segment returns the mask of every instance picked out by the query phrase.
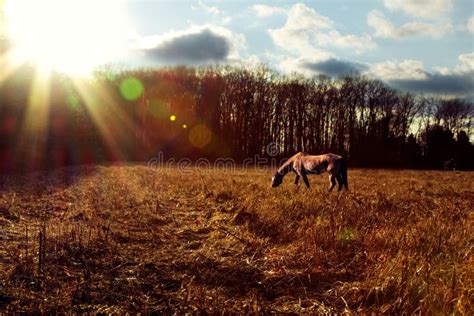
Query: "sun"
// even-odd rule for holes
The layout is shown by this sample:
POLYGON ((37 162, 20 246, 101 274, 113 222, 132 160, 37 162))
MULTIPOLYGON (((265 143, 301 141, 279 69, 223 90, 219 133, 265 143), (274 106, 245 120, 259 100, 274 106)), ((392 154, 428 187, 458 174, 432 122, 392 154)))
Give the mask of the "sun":
POLYGON ((31 61, 37 65, 39 69, 55 70, 72 75, 81 75, 90 73, 94 68, 102 64, 111 63, 124 52, 127 38, 127 19, 125 13, 123 1, 101 0, 40 0, 7 0, 4 4, 5 27, 7 35, 14 44, 14 49, 16 58, 23 61, 31 61))

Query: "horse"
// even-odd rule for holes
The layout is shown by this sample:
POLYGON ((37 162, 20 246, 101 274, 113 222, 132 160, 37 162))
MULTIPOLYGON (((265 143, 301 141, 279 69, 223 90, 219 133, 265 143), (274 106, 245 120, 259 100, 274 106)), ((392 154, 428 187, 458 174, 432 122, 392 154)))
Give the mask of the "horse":
POLYGON ((328 192, 332 191, 335 186, 337 180, 339 192, 343 186, 348 191, 347 170, 347 162, 343 157, 330 153, 319 155, 313 155, 303 152, 299 152, 290 158, 273 174, 271 187, 278 187, 282 182, 284 176, 288 173, 292 171, 296 173, 294 184, 297 185, 301 176, 302 177, 306 186, 310 189, 310 184, 307 177, 307 174, 319 174, 325 171, 329 172, 329 180, 330 186, 328 192))

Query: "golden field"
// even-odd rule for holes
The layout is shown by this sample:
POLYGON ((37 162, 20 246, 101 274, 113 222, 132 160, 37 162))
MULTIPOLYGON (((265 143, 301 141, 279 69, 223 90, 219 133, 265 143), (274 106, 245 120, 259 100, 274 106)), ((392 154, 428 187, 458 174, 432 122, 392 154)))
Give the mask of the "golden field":
POLYGON ((1 175, 0 181, 0 312, 159 312, 166 313, 207 312, 268 313, 275 312, 359 314, 381 313, 396 314, 472 315, 474 311, 474 189, 473 172, 349 169, 349 191, 327 193, 327 175, 309 176, 313 188, 294 187, 292 175, 287 176, 280 188, 270 188, 271 170, 239 169, 233 171, 165 168, 151 169, 143 165, 76 166, 55 171, 16 175, 1 175))

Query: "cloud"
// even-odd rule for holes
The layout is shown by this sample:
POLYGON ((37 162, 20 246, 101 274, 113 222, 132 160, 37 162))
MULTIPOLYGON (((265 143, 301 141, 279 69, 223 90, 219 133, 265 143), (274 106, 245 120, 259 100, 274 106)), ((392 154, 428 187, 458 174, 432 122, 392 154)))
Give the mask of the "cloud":
POLYGON ((375 36, 385 38, 400 39, 410 37, 427 35, 433 38, 440 38, 451 32, 453 28, 451 24, 447 23, 441 24, 434 24, 418 22, 410 22, 397 27, 392 24, 380 11, 372 10, 367 17, 367 22, 375 31, 375 36))
POLYGON ((359 63, 332 58, 325 61, 315 62, 311 62, 307 61, 302 63, 302 66, 309 70, 313 71, 319 74, 324 74, 335 77, 337 76, 349 74, 360 74, 364 70, 368 68, 366 65, 359 63))
POLYGON ((233 18, 230 16, 224 16, 221 21, 221 24, 226 25, 227 25, 231 22, 233 18))
POLYGON ((188 30, 176 32, 172 32, 157 36, 150 36, 139 39, 138 48, 148 57, 157 61, 169 63, 201 64, 221 62, 226 62, 239 58, 238 49, 245 47, 245 38, 241 34, 236 34, 225 28, 221 27, 207 25, 209 26, 193 27, 188 30))
POLYGON ((455 72, 459 72, 464 73, 474 72, 474 53, 466 53, 458 56, 459 63, 458 64, 454 70, 455 72))
POLYGON ((458 65, 451 70, 447 68, 437 68, 435 72, 429 72, 424 69, 421 61, 412 60, 408 60, 397 63, 392 61, 371 65, 368 73, 373 76, 385 81, 390 85, 403 90, 434 95, 448 95, 462 97, 470 97, 474 96, 474 53, 460 54, 458 60, 458 65))
POLYGON ((321 60, 328 59, 332 55, 325 50, 329 48, 349 49, 353 49, 358 53, 371 49, 376 46, 369 35, 358 36, 350 34, 348 35, 342 35, 336 30, 334 22, 327 17, 321 15, 311 8, 303 4, 299 3, 294 5, 289 9, 287 19, 285 25, 281 28, 269 30, 270 35, 273 40, 275 45, 290 52, 298 54, 302 56, 310 56, 321 60))
POLYGON ((220 13, 220 11, 218 7, 216 6, 212 6, 204 4, 203 1, 199 0, 197 3, 197 7, 193 6, 191 6, 193 10, 202 9, 207 13, 216 15, 220 13))
POLYGON ((287 12, 285 8, 273 6, 258 4, 257 5, 253 5, 251 8, 256 12, 257 16, 262 17, 268 17, 272 15, 279 14, 283 14, 287 12))
POLYGON ((425 80, 403 79, 405 80, 390 80, 388 83, 396 88, 413 92, 440 95, 446 94, 449 95, 463 97, 473 96, 474 90, 473 72, 469 75, 463 74, 451 74, 445 75, 438 73, 429 74, 425 80))
POLYGON ((474 15, 470 17, 467 23, 467 29, 470 33, 474 33, 474 15))
POLYGON ((361 53, 367 50, 371 49, 375 47, 375 43, 373 43, 371 38, 369 35, 365 35, 359 36, 351 34, 347 35, 341 35, 338 31, 332 30, 326 33, 322 33, 317 36, 317 43, 322 46, 327 47, 331 46, 332 47, 348 49, 355 49, 356 53, 361 53))
POLYGON ((203 11, 209 15, 213 16, 209 18, 213 19, 212 20, 221 25, 228 25, 233 19, 233 17, 229 15, 226 15, 226 12, 219 9, 219 7, 211 5, 205 4, 202 0, 198 0, 195 5, 191 5, 192 10, 198 11, 199 10, 203 11))
POLYGON ((453 5, 453 0, 384 0, 384 6, 390 10, 395 11, 400 10, 407 14, 411 16, 423 18, 428 19, 436 19, 443 16, 451 10, 453 5))
POLYGON ((297 59, 288 58, 281 61, 280 65, 285 72, 290 73, 295 72, 303 74, 307 76, 311 76, 323 74, 333 77, 337 77, 341 75, 357 75, 368 69, 367 65, 356 62, 334 58, 330 58, 325 60, 316 60, 309 58, 295 58, 297 59))
POLYGON ((438 67, 432 72, 425 70, 423 63, 418 60, 388 61, 372 64, 368 64, 332 57, 322 60, 309 57, 304 57, 294 58, 274 55, 270 54, 269 57, 279 64, 280 70, 286 73, 292 73, 296 72, 308 77, 323 74, 333 77, 337 77, 341 75, 363 75, 382 80, 392 87, 405 91, 430 95, 453 96, 474 100, 474 53, 466 53, 458 56, 458 64, 452 68, 438 67))
POLYGON ((252 70, 265 65, 262 61, 260 57, 254 54, 250 55, 245 58, 241 58, 229 61, 229 65, 230 64, 234 66, 241 67, 252 70))
POLYGON ((427 74, 424 69, 422 61, 412 60, 406 60, 401 62, 392 61, 388 61, 381 63, 372 64, 370 67, 370 73, 383 80, 389 81, 392 80, 403 80, 407 79, 414 80, 422 80, 427 78, 427 74))

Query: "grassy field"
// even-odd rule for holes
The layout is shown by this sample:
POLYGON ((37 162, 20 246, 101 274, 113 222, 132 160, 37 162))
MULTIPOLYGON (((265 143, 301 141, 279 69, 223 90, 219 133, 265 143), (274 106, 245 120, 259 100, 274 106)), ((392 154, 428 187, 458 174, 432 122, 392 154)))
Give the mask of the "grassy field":
POLYGON ((237 312, 360 313, 383 312, 393 314, 474 314, 474 195, 473 172, 365 170, 349 170, 349 192, 326 192, 327 176, 311 176, 312 189, 294 188, 292 176, 285 178, 282 187, 270 189, 271 171, 247 170, 233 171, 187 169, 185 173, 172 168, 152 170, 139 164, 62 169, 49 174, 41 172, 21 176, 3 175, 0 179, 0 311, 55 312, 73 311, 80 312, 153 312, 232 311, 237 312))

